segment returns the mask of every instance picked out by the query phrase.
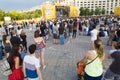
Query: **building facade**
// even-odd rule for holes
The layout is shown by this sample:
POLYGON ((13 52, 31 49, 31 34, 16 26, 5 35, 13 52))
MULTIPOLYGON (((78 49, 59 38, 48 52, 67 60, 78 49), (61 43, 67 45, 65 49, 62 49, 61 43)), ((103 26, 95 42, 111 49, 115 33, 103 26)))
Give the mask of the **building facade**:
POLYGON ((91 9, 95 10, 97 6, 98 7, 102 9, 103 7, 106 11, 106 14, 110 14, 114 12, 114 7, 116 6, 120 6, 120 0, 54 0, 54 2, 64 3, 65 4, 74 5, 78 7, 89 8, 91 11, 91 9))

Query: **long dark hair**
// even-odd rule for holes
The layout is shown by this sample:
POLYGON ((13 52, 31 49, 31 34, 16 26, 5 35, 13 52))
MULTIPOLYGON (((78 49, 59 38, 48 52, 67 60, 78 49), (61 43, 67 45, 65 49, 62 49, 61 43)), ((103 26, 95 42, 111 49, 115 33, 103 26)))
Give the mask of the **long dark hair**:
POLYGON ((39 35, 40 31, 38 30, 37 29, 34 33, 34 38, 36 38, 40 37, 40 33, 39 35))
POLYGON ((19 65, 22 65, 22 59, 19 52, 20 47, 17 45, 15 46, 13 46, 11 52, 9 53, 9 57, 7 59, 10 65, 11 70, 14 66, 15 68, 15 63, 14 59, 15 57, 19 57, 20 61, 19 59, 19 65))

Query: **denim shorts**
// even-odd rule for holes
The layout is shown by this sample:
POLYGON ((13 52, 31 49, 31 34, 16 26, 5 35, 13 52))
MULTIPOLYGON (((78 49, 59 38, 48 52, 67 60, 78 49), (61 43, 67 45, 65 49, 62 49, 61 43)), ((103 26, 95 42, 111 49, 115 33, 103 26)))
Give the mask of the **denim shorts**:
POLYGON ((112 80, 120 80, 120 75, 114 73, 108 68, 104 75, 104 79, 110 79, 115 78, 112 80))
POLYGON ((72 35, 72 32, 69 32, 69 37, 72 37, 73 33, 72 35))
POLYGON ((45 51, 45 48, 41 48, 43 49, 38 49, 37 48, 36 53, 40 53, 45 51))

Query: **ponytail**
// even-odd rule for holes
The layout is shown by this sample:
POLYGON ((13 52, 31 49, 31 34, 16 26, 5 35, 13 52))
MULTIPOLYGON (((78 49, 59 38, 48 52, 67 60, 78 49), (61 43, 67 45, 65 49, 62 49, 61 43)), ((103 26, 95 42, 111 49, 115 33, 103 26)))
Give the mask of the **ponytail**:
POLYGON ((104 48, 102 44, 102 41, 100 39, 96 39, 98 40, 95 40, 94 44, 95 46, 96 52, 97 50, 97 56, 98 54, 99 58, 103 57, 104 53, 104 48))

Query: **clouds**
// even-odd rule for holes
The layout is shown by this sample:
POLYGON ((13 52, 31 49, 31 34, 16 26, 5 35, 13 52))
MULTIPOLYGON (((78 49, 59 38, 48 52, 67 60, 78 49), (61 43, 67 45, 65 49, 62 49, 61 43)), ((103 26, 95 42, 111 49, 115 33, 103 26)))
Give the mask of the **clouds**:
POLYGON ((0 0, 0 9, 2 9, 6 11, 15 10, 21 10, 28 9, 35 6, 43 4, 41 3, 45 1, 46 0, 0 0))

